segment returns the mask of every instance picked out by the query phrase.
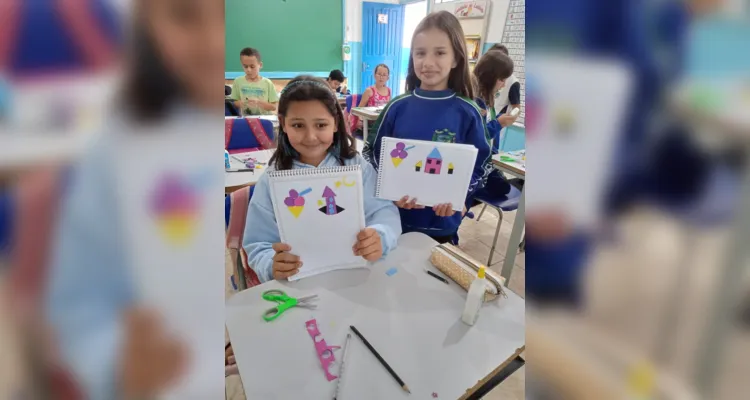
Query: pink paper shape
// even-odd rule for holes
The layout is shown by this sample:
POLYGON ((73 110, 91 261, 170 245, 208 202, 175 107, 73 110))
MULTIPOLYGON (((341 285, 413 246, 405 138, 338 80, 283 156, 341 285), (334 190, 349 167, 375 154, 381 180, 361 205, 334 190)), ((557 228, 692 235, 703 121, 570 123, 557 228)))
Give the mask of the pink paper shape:
POLYGON ((323 338, 318 328, 316 319, 312 319, 305 323, 308 332, 313 340, 321 365, 325 373, 327 380, 331 381, 337 378, 337 376, 332 375, 329 370, 330 365, 334 363, 335 361, 333 350, 340 348, 340 346, 328 346, 323 338))

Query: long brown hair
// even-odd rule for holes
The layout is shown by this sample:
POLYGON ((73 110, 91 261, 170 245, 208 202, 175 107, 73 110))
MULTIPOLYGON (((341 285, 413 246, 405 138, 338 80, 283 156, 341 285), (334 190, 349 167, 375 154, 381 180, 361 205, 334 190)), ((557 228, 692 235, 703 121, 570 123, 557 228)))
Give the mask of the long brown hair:
MULTIPOLYGON (((439 29, 447 34, 451 42, 457 66, 450 71, 448 82, 448 87, 459 95, 472 99, 474 98, 474 93, 469 72, 466 47, 464 37, 464 33, 459 21, 454 15, 446 11, 440 11, 429 14, 421 21, 415 30, 412 39, 412 49, 415 35, 430 29, 439 29)), ((406 91, 410 92, 419 87, 421 83, 415 72, 414 67, 413 56, 410 52, 406 82, 406 91)))
POLYGON ((477 94, 488 106, 494 106, 494 94, 493 92, 498 80, 504 80, 508 78, 512 75, 514 68, 513 61, 504 53, 500 50, 490 50, 481 57, 473 71, 476 86, 477 94))
MULTIPOLYGON (((317 100, 323 104, 336 121, 336 131, 329 152, 333 151, 340 164, 344 166, 344 160, 353 158, 357 153, 355 140, 348 132, 343 113, 337 99, 324 80, 307 75, 303 75, 295 78, 289 82, 282 92, 279 102, 278 113, 281 120, 286 116, 290 103, 298 101, 308 101, 317 100)), ((299 157, 299 153, 292 147, 287 134, 284 130, 285 122, 279 125, 278 146, 269 163, 279 170, 287 170, 292 168, 294 160, 299 157)))

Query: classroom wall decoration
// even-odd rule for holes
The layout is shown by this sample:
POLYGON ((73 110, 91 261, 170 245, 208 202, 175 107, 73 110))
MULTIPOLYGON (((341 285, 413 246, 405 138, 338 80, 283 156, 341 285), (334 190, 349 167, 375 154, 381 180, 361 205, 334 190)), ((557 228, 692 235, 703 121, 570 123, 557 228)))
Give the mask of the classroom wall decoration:
POLYGON ((525 124, 525 50, 525 0, 510 0, 501 43, 508 48, 509 56, 514 62, 514 74, 519 80, 521 87, 521 112, 517 121, 518 123, 525 124))

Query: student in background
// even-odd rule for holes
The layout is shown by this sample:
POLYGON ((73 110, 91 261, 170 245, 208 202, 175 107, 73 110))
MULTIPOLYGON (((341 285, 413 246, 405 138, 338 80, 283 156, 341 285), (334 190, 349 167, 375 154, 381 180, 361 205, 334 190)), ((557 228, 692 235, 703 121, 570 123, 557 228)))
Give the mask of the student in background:
MULTIPOLYGON (((507 78, 504 86, 496 91, 494 97, 494 109, 497 115, 497 120, 502 128, 506 128, 514 123, 517 119, 520 113, 515 116, 510 115, 511 110, 521 107, 520 82, 513 74, 507 78)), ((503 44, 496 44, 489 51, 499 51, 508 56, 508 49, 503 44)), ((494 137, 493 150, 493 155, 499 152, 500 137, 501 137, 499 130, 497 136, 494 137)))
MULTIPOLYGON (((375 85, 365 90, 358 105, 360 107, 381 107, 386 105, 391 99, 391 90, 386 84, 389 78, 389 74, 390 72, 388 66, 384 64, 379 64, 375 69, 374 73, 375 81, 375 85)), ((362 121, 357 117, 353 115, 350 118, 352 132, 361 131, 363 127, 362 121)))
POLYGON ((416 28, 412 41, 406 81, 406 93, 393 99, 385 108, 376 122, 365 146, 364 155, 377 169, 380 157, 382 138, 386 136, 431 141, 440 141, 473 145, 479 150, 472 175, 463 212, 454 212, 452 204, 441 204, 428 208, 419 205, 419 199, 405 197, 395 203, 400 209, 403 232, 415 231, 424 233, 441 243, 452 241, 457 233, 466 205, 476 190, 484 186, 489 172, 492 168, 490 161, 490 148, 487 138, 485 121, 473 100, 474 96, 467 61, 463 30, 457 18, 449 12, 441 11, 426 16, 416 28))
POLYGON ((327 80, 329 87, 335 92, 342 95, 346 95, 350 93, 346 85, 346 78, 341 70, 336 69, 331 71, 327 80))
POLYGON ((269 115, 275 112, 278 99, 275 87, 270 79, 259 76, 259 72, 263 65, 259 51, 253 48, 243 48, 240 53, 240 58, 245 75, 237 78, 233 82, 231 95, 235 105, 244 115, 269 115))
MULTIPOLYGON (((184 373, 189 355, 176 332, 167 332, 162 319, 151 309, 144 309, 140 302, 132 273, 134 268, 125 245, 127 228, 123 219, 122 188, 118 186, 120 176, 113 161, 122 149, 121 144, 135 135, 155 136, 176 131, 185 132, 187 140, 197 130, 216 125, 219 97, 216 89, 224 71, 224 5, 220 2, 172 0, 149 1, 139 0, 135 19, 134 40, 138 48, 126 81, 122 105, 107 129, 83 155, 72 176, 60 213, 59 229, 50 267, 46 303, 47 313, 55 333, 59 351, 87 399, 117 399, 155 398, 184 373), (144 125, 152 128, 143 133, 144 125)), ((153 188, 142 187, 143 192, 153 188)))
MULTIPOLYGON (((480 58, 473 71, 475 87, 477 92, 476 101, 485 117, 489 138, 493 139, 496 147, 499 140, 499 135, 502 128, 495 114, 495 94, 506 85, 506 80, 512 76, 514 66, 512 60, 502 52, 495 50, 490 50, 480 58)), ((507 194, 510 190, 509 183, 499 171, 493 169, 489 174, 486 186, 477 192, 483 192, 494 198, 507 194)))
MULTIPOLYGON (((369 261, 377 261, 394 249, 401 231, 401 224, 397 208, 389 201, 375 198, 377 172, 357 152, 354 138, 347 133, 343 113, 335 96, 325 81, 309 76, 301 76, 292 80, 282 92, 279 108, 279 146, 270 161, 269 170, 281 170, 330 167, 346 165, 360 165, 363 171, 364 205, 367 228, 360 232, 352 248, 353 253, 369 261)), ((281 243, 269 189, 268 173, 261 176, 256 186, 247 214, 243 245, 248 257, 248 263, 255 271, 261 282, 277 279, 285 279, 297 273, 303 262, 289 245, 281 243)))

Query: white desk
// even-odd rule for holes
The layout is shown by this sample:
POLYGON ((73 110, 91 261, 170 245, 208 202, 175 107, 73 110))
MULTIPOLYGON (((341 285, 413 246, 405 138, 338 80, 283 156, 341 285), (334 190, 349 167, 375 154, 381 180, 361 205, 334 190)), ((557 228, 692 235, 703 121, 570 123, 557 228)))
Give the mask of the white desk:
MULTIPOLYGON (((246 186, 251 186, 255 184, 268 167, 266 163, 261 169, 257 169, 252 172, 248 171, 244 172, 225 172, 225 193, 229 193, 246 186)), ((275 150, 262 150, 250 152, 233 154, 230 154, 230 163, 233 168, 245 168, 245 165, 231 157, 245 158, 252 157, 256 159, 260 162, 268 163, 275 150)))
MULTIPOLYGON (((305 321, 315 318, 323 337, 329 345, 343 345, 350 324, 356 326, 411 389, 412 395, 406 394, 354 334, 350 342, 340 396, 344 399, 431 399, 433 391, 442 399, 457 399, 491 373, 509 372, 498 368, 525 346, 525 301, 508 290, 508 299, 501 298, 484 306, 476 324, 472 328, 459 321, 467 293, 455 283, 447 285, 426 274, 423 269, 428 267, 434 270, 429 261, 430 249, 438 243, 423 234, 411 233, 400 236, 399 247, 385 259, 366 269, 337 271, 293 282, 272 281, 236 294, 226 303, 226 323, 247 399, 332 399, 337 380, 327 382, 312 341, 305 328, 305 321), (273 304, 261 299, 262 291, 275 288, 282 289, 292 296, 318 294, 317 310, 293 309, 267 324, 260 315, 273 304), (385 272, 392 267, 398 267, 398 272, 389 277, 385 272)), ((331 366, 331 373, 338 375, 338 364, 331 366)), ((334 353, 337 360, 341 360, 341 350, 334 353)))
MULTIPOLYGON (((255 185, 268 166, 268 164, 264 164, 262 169, 257 169, 253 172, 225 172, 225 193, 230 193, 243 187, 255 185)), ((233 158, 232 156, 243 158, 252 157, 257 159, 258 161, 268 163, 276 149, 270 149, 236 154, 230 155, 230 163, 233 168, 246 168, 243 164, 233 158)), ((355 138, 358 152, 363 152, 364 142, 355 138)))
POLYGON ((383 107, 353 107, 350 113, 360 118, 363 122, 363 139, 366 143, 368 132, 368 121, 374 121, 378 118, 381 111, 382 111, 383 107))
MULTIPOLYGON (((501 276, 506 277, 506 286, 508 283, 511 275, 521 239, 525 222, 525 190, 522 190, 520 199, 509 241, 506 254, 501 272, 501 276)), ((503 172, 506 172, 520 179, 525 179, 526 166, 525 165, 525 160, 518 156, 517 152, 502 152, 493 156, 492 160, 494 167, 503 172), (503 156, 514 158, 514 161, 506 161, 502 160, 503 156)))

